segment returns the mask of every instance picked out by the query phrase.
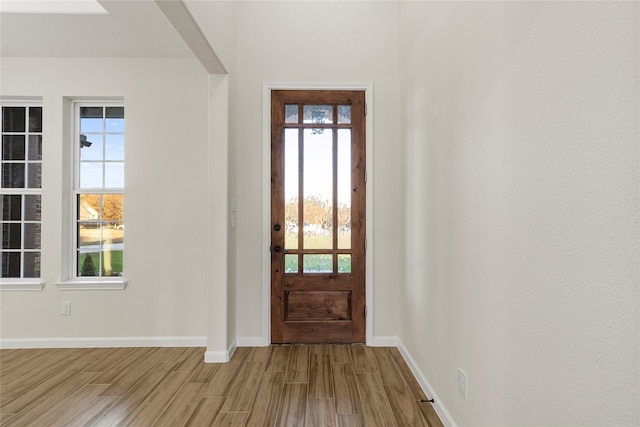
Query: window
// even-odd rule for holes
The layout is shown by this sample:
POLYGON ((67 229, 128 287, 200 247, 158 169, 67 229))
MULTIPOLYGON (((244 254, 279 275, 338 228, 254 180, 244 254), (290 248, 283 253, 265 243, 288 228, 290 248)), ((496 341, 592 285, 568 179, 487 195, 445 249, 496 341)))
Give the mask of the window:
POLYGON ((75 140, 75 167, 73 196, 74 204, 74 242, 73 266, 75 279, 95 278, 99 279, 119 277, 123 276, 124 225, 124 200, 125 130, 124 107, 120 104, 100 104, 76 103, 75 108, 76 125, 75 140))
POLYGON ((34 105, 6 104, 2 106, 2 169, 1 188, 2 260, 1 275, 3 279, 39 279, 41 267, 41 215, 42 211, 41 200, 42 176, 42 107, 34 105))

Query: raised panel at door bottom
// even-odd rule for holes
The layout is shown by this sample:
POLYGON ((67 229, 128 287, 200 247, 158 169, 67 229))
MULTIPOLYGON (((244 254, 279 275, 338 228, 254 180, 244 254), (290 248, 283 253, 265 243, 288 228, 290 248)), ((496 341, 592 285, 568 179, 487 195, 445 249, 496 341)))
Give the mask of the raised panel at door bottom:
POLYGON ((285 291, 285 320, 351 320, 351 291, 285 291))

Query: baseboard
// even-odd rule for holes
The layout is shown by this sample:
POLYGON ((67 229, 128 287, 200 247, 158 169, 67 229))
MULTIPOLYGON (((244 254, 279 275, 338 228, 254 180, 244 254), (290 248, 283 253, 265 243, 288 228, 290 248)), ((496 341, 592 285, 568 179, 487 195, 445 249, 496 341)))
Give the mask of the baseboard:
POLYGON ((396 339, 397 347, 407 364, 418 381, 421 387, 428 397, 434 399, 434 403, 432 404, 435 410, 445 427, 458 427, 451 415, 447 410, 422 371, 421 371, 408 351, 401 341, 402 340, 396 339))
POLYGON ((371 341, 366 344, 372 347, 398 347, 398 337, 392 336, 374 336, 371 341))
POLYGON ((220 351, 206 350, 204 357, 204 363, 225 363, 229 361, 235 352, 237 348, 237 341, 235 338, 234 340, 226 351, 220 351))
POLYGON ((109 338, 49 338, 43 339, 39 338, 27 339, 0 339, 0 349, 24 349, 47 348, 97 348, 120 347, 206 347, 207 343, 206 337, 113 337, 109 338))
POLYGON ((262 337, 237 337, 237 347, 260 347, 269 346, 270 343, 262 337))

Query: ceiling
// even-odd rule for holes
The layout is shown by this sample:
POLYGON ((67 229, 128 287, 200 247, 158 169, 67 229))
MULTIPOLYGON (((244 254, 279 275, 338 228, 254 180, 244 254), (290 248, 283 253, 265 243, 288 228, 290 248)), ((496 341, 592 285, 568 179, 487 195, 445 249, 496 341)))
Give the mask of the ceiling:
POLYGON ((4 57, 70 57, 177 58, 193 58, 194 54, 153 0, 100 0, 100 4, 107 10, 108 14, 34 14, 0 13, 0 55, 4 57))

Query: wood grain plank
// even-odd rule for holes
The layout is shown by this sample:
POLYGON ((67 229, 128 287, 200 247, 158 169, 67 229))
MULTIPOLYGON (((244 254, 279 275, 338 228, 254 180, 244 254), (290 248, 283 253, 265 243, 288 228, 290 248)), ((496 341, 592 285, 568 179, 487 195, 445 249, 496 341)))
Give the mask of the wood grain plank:
POLYGON ((307 385, 302 383, 285 383, 283 389, 282 397, 281 399, 275 426, 282 427, 299 427, 305 418, 306 413, 307 389, 307 385))
POLYGON ((374 353, 376 361, 383 385, 389 385, 400 386, 404 385, 402 378, 396 367, 396 365, 391 358, 390 348, 380 348, 380 349, 374 353))
POLYGON ((332 364, 332 369, 335 391, 335 408, 337 414, 351 414, 362 413, 362 407, 356 381, 355 375, 353 371, 353 366, 349 364, 332 364))
POLYGON ((198 383, 186 383, 179 391, 169 405, 167 405, 163 412, 156 420, 154 426, 158 427, 171 426, 178 426, 185 425, 192 416, 194 412, 197 408, 203 394, 207 386, 206 384, 198 383))
POLYGON ((297 382, 308 382, 309 362, 310 348, 307 346, 291 346, 290 356, 285 377, 285 381, 290 383, 297 382))
POLYGON ((404 386, 384 386, 389 402, 399 426, 404 427, 416 426, 417 427, 428 427, 426 421, 424 420, 408 387, 403 385, 404 386))
POLYGON ((417 400, 428 399, 422 388, 411 371, 401 354, 395 347, 390 350, 392 360, 404 382, 409 388, 414 399, 417 400))
MULTIPOLYGON (((127 413, 127 416, 145 401, 147 398, 175 367, 178 364, 172 360, 167 362, 162 362, 152 369, 145 371, 145 375, 127 389, 120 391, 122 393, 119 399, 115 401, 113 405, 109 407, 108 412, 127 413)), ((108 393, 111 387, 101 395, 106 396, 113 395, 108 393)))
POLYGON ((349 349, 350 345, 330 345, 329 350, 332 364, 339 363, 347 363, 351 364, 352 361, 349 349))
MULTIPOLYGON (((53 349, 51 358, 37 358, 28 363, 28 367, 22 366, 20 363, 14 364, 10 374, 2 379, 2 396, 15 398, 35 388, 40 388, 41 385, 68 368, 71 364, 77 360, 80 354, 74 351, 67 354, 61 349, 53 349), (37 363, 43 363, 39 366, 37 363)), ((74 365, 79 367, 85 365, 74 365)))
POLYGON ((205 397, 224 397, 228 396, 230 390, 242 366, 239 362, 230 361, 226 363, 221 364, 215 376, 211 381, 207 389, 204 394, 205 397))
POLYGON ((95 382, 100 383, 103 381, 109 381, 109 377, 113 376, 113 381, 108 389, 103 392, 102 396, 123 396, 127 394, 135 384, 139 382, 153 370, 164 369, 173 369, 177 364, 163 361, 160 353, 152 352, 149 357, 132 362, 133 364, 129 366, 125 366, 119 375, 114 376, 110 373, 104 378, 96 378, 95 382))
POLYGON ((220 413, 213 424, 213 427, 241 427, 245 426, 248 415, 248 413, 244 412, 231 412, 233 413, 220 412, 220 413))
MULTIPOLYGON (((72 363, 65 367, 59 367, 56 365, 54 369, 43 382, 37 385, 26 389, 20 387, 20 393, 14 398, 0 408, 0 413, 4 414, 15 413, 19 413, 36 402, 47 398, 47 394, 52 394, 60 385, 65 383, 69 379, 79 375, 85 364, 76 364, 72 363)), ((90 379, 96 375, 93 373, 87 373, 87 375, 82 377, 90 379)), ((5 387, 2 387, 4 393, 5 387)))
POLYGON ((190 383, 210 383, 216 375, 222 364, 218 363, 203 363, 202 361, 194 371, 192 375, 189 380, 190 383))
POLYGON ((372 348, 364 346, 359 346, 357 345, 349 347, 350 354, 352 359, 355 374, 356 373, 373 373, 377 372, 377 366, 375 362, 374 351, 372 348))
POLYGON ((310 356, 309 379, 309 397, 318 398, 330 398, 334 397, 333 379, 331 370, 330 355, 326 354, 320 355, 313 355, 310 356))
POLYGON ((198 367, 204 360, 204 354, 205 350, 201 348, 193 348, 188 350, 185 359, 176 367, 175 371, 190 372, 195 371, 198 367))
POLYGON ((264 364, 260 362, 245 362, 239 372, 229 392, 221 412, 249 412, 253 403, 260 384, 260 380, 263 370, 264 364))
POLYGON ((377 374, 355 374, 356 380, 365 418, 366 424, 373 426, 377 425, 387 427, 398 426, 392 409, 390 405, 383 387, 377 374))
POLYGON ((307 405, 305 423, 305 427, 336 427, 336 421, 334 399, 330 398, 308 398, 307 405))
POLYGON ((136 348, 131 351, 124 353, 122 357, 118 360, 111 359, 109 365, 102 363, 91 368, 99 373, 92 381, 93 384, 113 384, 114 381, 120 377, 126 375, 131 369, 137 369, 137 364, 148 360, 150 356, 155 349, 141 348, 136 348))
POLYGON ((173 371, 165 377, 125 420, 123 426, 155 425, 157 420, 165 409, 176 396, 178 392, 186 382, 191 373, 187 372, 179 372, 173 371))
POLYGON ((199 401, 191 416, 184 425, 194 427, 207 426, 211 426, 219 414, 225 399, 224 397, 202 397, 199 401))
POLYGON ((51 427, 56 427, 79 426, 87 424, 93 418, 115 401, 118 397, 98 397, 109 386, 105 384, 87 384, 80 389, 66 400, 63 405, 60 405, 48 413, 39 421, 44 425, 51 427))
POLYGON ((286 372, 292 347, 288 346, 272 346, 271 349, 271 353, 265 370, 272 372, 286 372))
POLYGON ((273 426, 275 422, 284 384, 284 374, 281 372, 263 372, 262 379, 257 394, 249 415, 246 425, 249 427, 269 427, 273 426))
POLYGON ((337 417, 337 427, 366 427, 364 415, 360 414, 337 414, 336 419, 337 417))
POLYGON ((442 421, 440 420, 431 403, 427 402, 416 402, 417 407, 429 427, 444 427, 442 421))
POLYGON ((64 381, 56 383, 54 387, 41 394, 37 400, 32 401, 30 405, 7 422, 4 426, 9 426, 40 425, 39 419, 45 417, 47 413, 55 409, 70 396, 74 394, 77 390, 89 382, 95 375, 95 373, 79 372, 66 377, 64 381))

